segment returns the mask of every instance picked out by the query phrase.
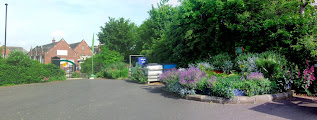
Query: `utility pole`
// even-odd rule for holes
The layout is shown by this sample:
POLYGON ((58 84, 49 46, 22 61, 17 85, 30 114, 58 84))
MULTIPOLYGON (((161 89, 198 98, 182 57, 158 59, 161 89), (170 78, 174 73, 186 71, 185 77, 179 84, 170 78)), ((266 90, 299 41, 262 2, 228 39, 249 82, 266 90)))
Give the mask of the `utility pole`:
POLYGON ((6 40, 7 26, 7 8, 8 4, 6 2, 5 6, 6 4, 6 9, 5 22, 5 40, 4 53, 4 59, 6 56, 6 40))

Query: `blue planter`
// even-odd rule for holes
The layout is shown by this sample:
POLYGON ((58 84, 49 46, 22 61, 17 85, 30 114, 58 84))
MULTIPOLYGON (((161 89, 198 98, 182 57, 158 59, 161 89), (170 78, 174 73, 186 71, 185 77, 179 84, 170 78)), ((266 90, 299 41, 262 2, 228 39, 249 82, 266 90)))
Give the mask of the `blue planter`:
POLYGON ((244 90, 234 89, 234 92, 235 96, 245 96, 244 92, 242 91, 244 90))

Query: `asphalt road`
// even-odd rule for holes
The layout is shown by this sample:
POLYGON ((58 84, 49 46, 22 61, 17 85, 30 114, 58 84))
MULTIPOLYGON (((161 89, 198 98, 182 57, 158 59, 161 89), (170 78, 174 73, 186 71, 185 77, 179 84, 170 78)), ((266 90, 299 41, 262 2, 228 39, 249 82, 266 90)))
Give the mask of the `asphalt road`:
POLYGON ((232 120, 257 120, 280 119, 296 119, 300 120, 313 119, 317 120, 317 101, 301 98, 296 98, 292 100, 287 100, 262 104, 234 105, 228 105, 209 103, 205 103, 181 99, 175 95, 165 92, 160 86, 152 86, 142 85, 122 80, 107 80, 102 79, 98 80, 69 80, 61 82, 41 83, 37 84, 21 85, 5 87, 0 87, 0 119, 3 120, 87 120, 200 120, 198 119, 211 120, 225 119, 232 120))

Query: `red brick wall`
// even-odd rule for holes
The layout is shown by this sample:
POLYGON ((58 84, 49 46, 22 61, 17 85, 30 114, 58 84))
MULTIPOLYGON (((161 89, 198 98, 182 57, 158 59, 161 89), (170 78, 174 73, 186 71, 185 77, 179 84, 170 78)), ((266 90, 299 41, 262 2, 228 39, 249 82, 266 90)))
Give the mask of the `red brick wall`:
MULTIPOLYGON (((6 50, 6 57, 7 59, 9 52, 10 54, 10 51, 7 47, 6 50)), ((0 56, 1 58, 3 54, 4 56, 4 46, 0 47, 2 48, 2 52, 0 56)))
POLYGON ((92 56, 92 52, 88 45, 85 41, 82 41, 74 50, 79 56, 83 56, 81 55, 88 56, 92 56), (84 51, 82 48, 84 45, 84 51))
MULTIPOLYGON (((44 63, 46 64, 51 63, 51 58, 56 56, 62 58, 66 58, 68 60, 74 60, 74 62, 79 68, 80 64, 78 64, 78 59, 80 59, 79 55, 74 52, 69 45, 65 40, 61 40, 60 42, 59 40, 59 44, 58 42, 55 47, 51 48, 46 54, 45 52, 44 63), (57 55, 57 50, 66 50, 68 51, 67 56, 61 55, 57 55)), ((63 68, 62 66, 61 64, 61 68, 63 68)), ((69 64, 68 62, 67 64, 69 64)))

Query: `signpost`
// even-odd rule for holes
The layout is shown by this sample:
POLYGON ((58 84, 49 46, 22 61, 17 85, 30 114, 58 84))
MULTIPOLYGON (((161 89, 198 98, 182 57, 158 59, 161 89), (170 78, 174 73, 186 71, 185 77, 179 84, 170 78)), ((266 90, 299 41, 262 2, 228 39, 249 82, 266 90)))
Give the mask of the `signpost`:
POLYGON ((94 47, 94 33, 93 33, 92 46, 91 45, 92 57, 92 73, 90 78, 88 79, 94 79, 94 75, 93 72, 94 74, 93 69, 94 69, 93 66, 93 61, 94 47))

